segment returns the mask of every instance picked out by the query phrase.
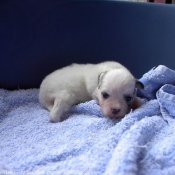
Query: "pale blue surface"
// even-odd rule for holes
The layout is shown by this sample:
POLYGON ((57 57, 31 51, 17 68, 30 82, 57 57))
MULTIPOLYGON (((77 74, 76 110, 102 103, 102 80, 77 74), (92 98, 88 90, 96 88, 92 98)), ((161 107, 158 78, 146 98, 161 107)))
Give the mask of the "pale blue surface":
MULTIPOLYGON (((92 175, 149 175, 175 175, 175 88, 172 84, 166 85, 168 77, 165 76, 164 79, 159 79, 162 75, 162 68, 160 68, 160 76, 156 69, 150 73, 156 75, 162 87, 155 94, 157 98, 149 101, 140 108, 129 114, 120 121, 107 119, 102 114, 100 108, 95 100, 73 107, 71 111, 65 115, 66 120, 60 123, 49 123, 49 112, 41 107, 38 101, 38 89, 20 90, 14 91, 0 90, 0 158, 0 172, 11 171, 18 175, 24 173, 29 172, 34 174, 75 175, 85 174, 92 175)), ((174 76, 173 71, 171 76, 174 76)))

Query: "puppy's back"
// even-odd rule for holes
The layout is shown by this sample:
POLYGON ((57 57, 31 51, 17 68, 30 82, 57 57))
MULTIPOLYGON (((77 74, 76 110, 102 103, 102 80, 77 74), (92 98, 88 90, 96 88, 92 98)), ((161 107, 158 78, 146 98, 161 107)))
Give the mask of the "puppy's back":
POLYGON ((87 93, 85 77, 84 76, 85 73, 83 72, 91 71, 91 68, 94 66, 91 64, 73 64, 71 65, 57 70, 45 77, 45 78, 41 84, 40 88, 39 97, 41 103, 42 103, 48 99, 48 97, 54 96, 54 97, 61 93, 63 91, 67 91, 67 93, 74 94, 77 98, 77 102, 80 102, 85 100, 86 99, 90 99, 90 97, 88 93, 87 93))

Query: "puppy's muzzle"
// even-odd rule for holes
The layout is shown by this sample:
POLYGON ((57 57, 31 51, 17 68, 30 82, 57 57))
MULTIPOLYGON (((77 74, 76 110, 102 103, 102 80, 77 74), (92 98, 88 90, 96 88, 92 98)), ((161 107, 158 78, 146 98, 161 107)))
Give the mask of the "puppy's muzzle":
POLYGON ((117 115, 120 111, 120 109, 114 109, 116 108, 112 109, 114 108, 111 109, 112 113, 112 114, 117 115))

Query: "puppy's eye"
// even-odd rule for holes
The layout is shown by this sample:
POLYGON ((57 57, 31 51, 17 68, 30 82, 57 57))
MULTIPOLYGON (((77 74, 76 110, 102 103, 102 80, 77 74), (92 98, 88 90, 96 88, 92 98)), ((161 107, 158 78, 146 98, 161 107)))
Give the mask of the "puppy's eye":
POLYGON ((109 94, 105 92, 103 92, 102 95, 104 99, 107 99, 109 96, 109 94))
POLYGON ((124 97, 126 101, 126 102, 130 102, 132 99, 132 97, 130 96, 126 96, 124 97))

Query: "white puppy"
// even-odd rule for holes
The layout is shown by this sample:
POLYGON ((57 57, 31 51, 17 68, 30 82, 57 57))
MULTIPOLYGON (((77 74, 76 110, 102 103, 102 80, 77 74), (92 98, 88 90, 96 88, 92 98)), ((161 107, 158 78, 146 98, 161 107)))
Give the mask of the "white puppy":
POLYGON ((112 118, 120 118, 125 116, 130 110, 132 105, 135 108, 140 107, 141 103, 137 97, 136 99, 136 88, 143 88, 142 83, 135 79, 131 73, 125 67, 118 63, 110 61, 111 62, 105 62, 98 64, 73 64, 64 68, 57 70, 46 77, 43 81, 40 87, 39 99, 41 104, 50 111, 50 120, 53 122, 60 122, 62 114, 70 109, 72 105, 73 105, 94 99, 98 100, 103 112, 105 116, 112 118))

